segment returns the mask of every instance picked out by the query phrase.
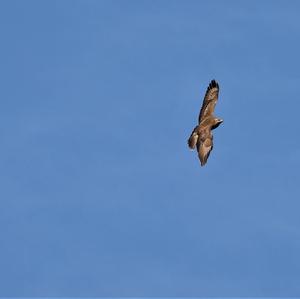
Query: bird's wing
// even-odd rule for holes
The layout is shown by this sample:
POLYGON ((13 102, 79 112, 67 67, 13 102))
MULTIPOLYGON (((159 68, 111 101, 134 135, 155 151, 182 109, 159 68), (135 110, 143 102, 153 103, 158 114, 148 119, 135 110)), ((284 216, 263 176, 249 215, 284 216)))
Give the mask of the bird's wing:
POLYGON ((211 136, 202 141, 200 140, 198 140, 197 146, 198 156, 200 160, 201 164, 201 166, 204 166, 206 163, 211 151, 212 151, 213 147, 213 137, 211 134, 211 136))
POLYGON ((188 140, 188 145, 190 149, 194 149, 196 146, 198 139, 199 136, 198 135, 197 130, 196 132, 197 126, 193 131, 188 140))
POLYGON ((203 102, 200 112, 198 122, 199 120, 199 124, 201 123, 202 119, 209 115, 212 115, 214 111, 215 106, 218 99, 219 90, 219 86, 217 82, 214 80, 212 80, 209 85, 206 92, 203 102))

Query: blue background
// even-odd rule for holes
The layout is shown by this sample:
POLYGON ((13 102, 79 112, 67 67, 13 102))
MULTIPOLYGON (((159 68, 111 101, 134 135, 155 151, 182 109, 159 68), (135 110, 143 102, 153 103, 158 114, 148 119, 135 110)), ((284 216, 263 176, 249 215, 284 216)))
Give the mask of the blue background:
POLYGON ((300 296, 300 175, 299 101, 300 83, 300 3, 295 1, 22 1, 6 1, 0 2, 0 81, 0 142, 0 296, 300 296), (214 149, 205 167, 201 168, 196 153, 188 150, 186 141, 195 125, 206 87, 212 78, 218 80, 221 89, 216 115, 224 119, 224 123, 214 132, 214 149))

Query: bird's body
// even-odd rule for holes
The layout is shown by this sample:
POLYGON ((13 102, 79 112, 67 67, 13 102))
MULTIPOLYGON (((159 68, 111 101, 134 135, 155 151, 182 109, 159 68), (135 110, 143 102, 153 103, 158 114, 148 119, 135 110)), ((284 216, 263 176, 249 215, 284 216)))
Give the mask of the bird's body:
POLYGON ((218 83, 214 80, 212 80, 209 85, 206 92, 200 112, 198 121, 199 123, 194 129, 191 135, 188 140, 188 144, 191 149, 197 148, 198 156, 202 166, 204 166, 206 163, 210 153, 213 148, 213 138, 212 131, 220 125, 223 121, 223 120, 214 116, 214 110, 216 103, 218 99, 219 87, 218 83))

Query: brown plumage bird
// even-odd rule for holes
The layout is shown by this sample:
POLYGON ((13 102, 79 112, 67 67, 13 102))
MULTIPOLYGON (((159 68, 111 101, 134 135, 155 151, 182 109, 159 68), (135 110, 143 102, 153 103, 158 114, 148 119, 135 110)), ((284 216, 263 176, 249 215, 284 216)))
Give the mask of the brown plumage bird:
POLYGON ((188 140, 188 146, 192 149, 197 148, 199 158, 202 166, 206 164, 209 155, 213 148, 213 138, 212 131, 220 125, 223 121, 223 120, 214 116, 214 109, 218 99, 219 89, 218 83, 214 80, 212 80, 209 85, 206 92, 200 112, 198 122, 200 123, 194 129, 191 135, 188 140))

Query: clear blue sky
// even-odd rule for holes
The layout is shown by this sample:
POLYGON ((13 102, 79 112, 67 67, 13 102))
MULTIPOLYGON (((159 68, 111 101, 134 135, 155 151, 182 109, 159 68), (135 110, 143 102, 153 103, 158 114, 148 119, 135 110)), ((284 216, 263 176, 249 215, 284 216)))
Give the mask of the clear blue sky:
POLYGON ((299 136, 300 86, 300 1, 29 1, 7 1, 0 1, 0 74, 1 78, 0 135, 0 239, 0 296, 300 296, 300 140, 299 136), (197 120, 198 113, 207 84, 214 78, 219 81, 221 90, 216 112, 225 121, 214 133, 215 146, 206 166, 201 169, 196 154, 188 149, 186 141, 197 120))

